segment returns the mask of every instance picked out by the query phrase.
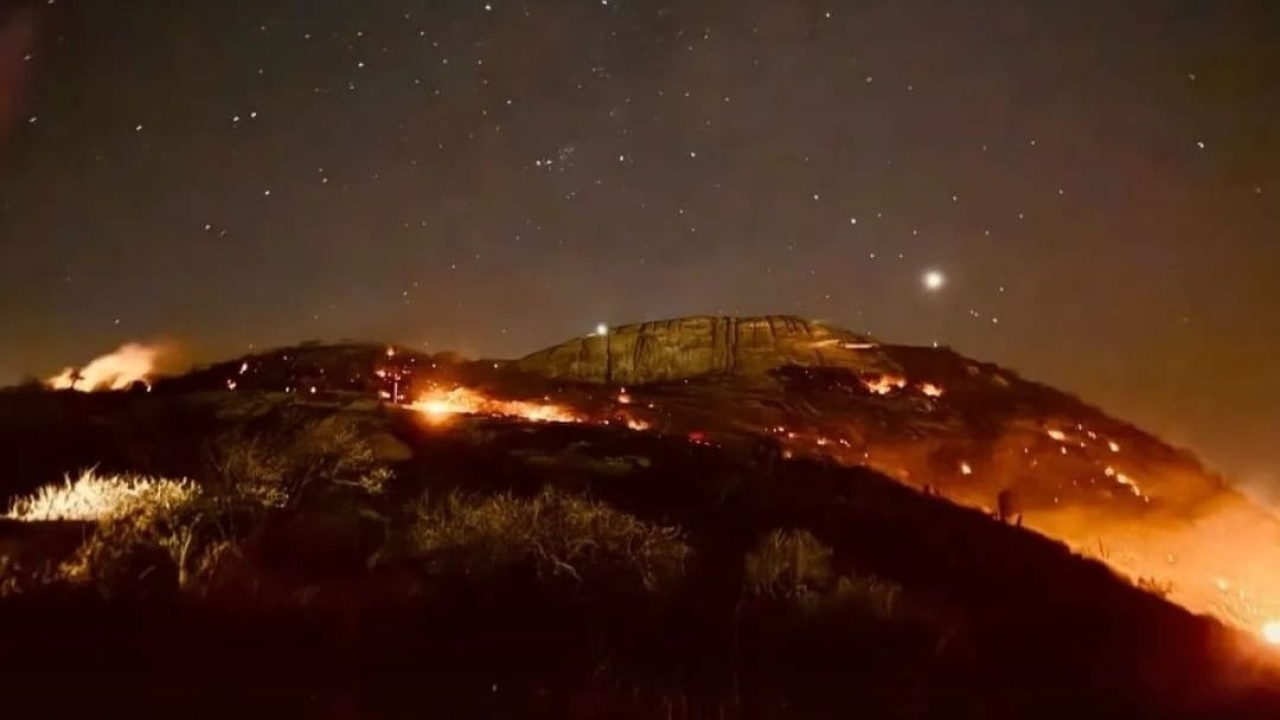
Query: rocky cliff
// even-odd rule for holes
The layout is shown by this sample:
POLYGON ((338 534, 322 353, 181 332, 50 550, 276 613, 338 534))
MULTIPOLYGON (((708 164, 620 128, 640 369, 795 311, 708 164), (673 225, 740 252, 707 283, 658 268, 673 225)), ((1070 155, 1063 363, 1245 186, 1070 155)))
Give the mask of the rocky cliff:
POLYGON ((896 373, 899 369, 878 350, 878 343, 867 337, 792 316, 736 317, 697 316, 634 324, 611 329, 607 334, 582 337, 530 354, 515 363, 519 369, 552 378, 623 385, 638 385, 712 375, 763 377, 770 370, 787 365, 839 367, 861 372, 896 373))

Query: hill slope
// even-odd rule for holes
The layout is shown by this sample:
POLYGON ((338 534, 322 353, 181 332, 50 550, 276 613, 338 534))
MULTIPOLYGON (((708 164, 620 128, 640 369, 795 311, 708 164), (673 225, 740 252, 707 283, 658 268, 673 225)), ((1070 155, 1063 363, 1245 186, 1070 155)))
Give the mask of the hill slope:
MULTIPOLYGON (((991 718, 1116 716, 1187 718, 1268 718, 1280 709, 1280 681, 1271 655, 1247 638, 1151 595, 1054 542, 914 490, 872 471, 801 459, 760 464, 724 448, 614 425, 457 416, 431 422, 411 409, 338 407, 283 398, 41 394, 27 402, 78 405, 50 433, 50 441, 117 450, 101 470, 149 466, 196 479, 208 500, 194 516, 176 507, 154 526, 142 517, 92 523, 0 523, 0 554, 27 562, 71 556, 80 574, 47 586, 25 584, 9 565, 1 607, 9 672, 0 676, 14 710, 56 715, 115 707, 144 715, 191 709, 258 716, 321 708, 354 717, 401 717, 408 712, 526 717, 831 717, 855 710, 876 717, 991 718), (363 483, 380 458, 395 458, 385 485, 363 483), (407 453, 372 452, 376 437, 391 438, 407 453), (196 541, 179 554, 167 549, 175 531, 196 541), (264 474, 229 458, 270 458, 264 474)), ((12 449, 12 421, 0 439, 12 449)))

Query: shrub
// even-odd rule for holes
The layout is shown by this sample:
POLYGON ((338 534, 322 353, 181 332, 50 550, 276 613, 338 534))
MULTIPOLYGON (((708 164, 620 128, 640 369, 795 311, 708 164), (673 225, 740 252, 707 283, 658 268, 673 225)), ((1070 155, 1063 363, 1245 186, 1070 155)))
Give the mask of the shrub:
POLYGON ((68 559, 52 571, 36 577, 9 566, 3 574, 7 591, 25 590, 61 581, 94 586, 108 596, 147 594, 159 591, 187 588, 239 539, 235 520, 264 510, 261 498, 237 494, 209 493, 187 480, 133 476, 108 476, 86 471, 76 479, 40 488, 36 493, 15 500, 7 516, 20 521, 81 521, 95 523, 92 531, 68 559))
POLYGON ((91 585, 108 597, 137 596, 168 592, 182 587, 186 580, 182 554, 173 552, 180 544, 178 534, 191 538, 191 534, 157 521, 159 517, 140 514, 110 519, 100 524, 75 553, 60 569, 61 579, 79 584, 91 585))
POLYGON ((832 567, 833 549, 805 530, 776 530, 763 537, 756 548, 745 557, 745 582, 748 595, 760 599, 794 603, 809 611, 837 612, 852 609, 878 616, 891 616, 901 594, 901 585, 874 576, 848 575, 837 576, 832 567))
POLYGON ((0 599, 36 590, 58 582, 61 578, 57 568, 47 564, 40 564, 32 565, 10 555, 0 555, 0 599))
POLYGON ((1138 578, 1134 584, 1141 590, 1162 599, 1167 599, 1171 594, 1173 590, 1173 586, 1171 581, 1162 581, 1156 578, 1143 576, 1138 578))
POLYGON ((779 530, 768 533, 745 559, 745 576, 748 593, 757 597, 796 598, 828 589, 835 578, 831 565, 833 550, 806 530, 779 530))
POLYGON ((273 408, 221 435, 206 447, 212 479, 266 504, 281 507, 298 507, 314 488, 323 485, 352 488, 373 496, 384 492, 392 474, 378 460, 364 423, 351 415, 340 413, 318 417, 305 411, 287 408, 273 408))
POLYGON ((880 617, 894 616, 902 590, 899 584, 875 576, 847 575, 839 577, 830 603, 836 608, 856 608, 880 617))
POLYGON ((438 506, 421 505, 411 531, 411 548, 436 572, 486 576, 520 566, 532 566, 541 577, 568 577, 577 582, 620 580, 654 592, 681 579, 691 551, 680 529, 652 524, 601 502, 551 489, 545 489, 530 499, 507 494, 485 497, 469 497, 454 493, 438 506))

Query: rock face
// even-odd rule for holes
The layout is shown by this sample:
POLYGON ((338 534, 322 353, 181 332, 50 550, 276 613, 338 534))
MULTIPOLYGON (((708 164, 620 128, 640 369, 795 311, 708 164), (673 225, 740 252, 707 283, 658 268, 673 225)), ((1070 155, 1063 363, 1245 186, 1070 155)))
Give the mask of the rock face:
POLYGON ((861 372, 894 373, 899 369, 878 350, 879 344, 867 337, 791 316, 733 317, 698 316, 620 326, 607 334, 578 338, 534 353, 515 362, 519 369, 552 378, 621 385, 639 385, 713 375, 763 377, 772 369, 787 365, 841 367, 861 372))

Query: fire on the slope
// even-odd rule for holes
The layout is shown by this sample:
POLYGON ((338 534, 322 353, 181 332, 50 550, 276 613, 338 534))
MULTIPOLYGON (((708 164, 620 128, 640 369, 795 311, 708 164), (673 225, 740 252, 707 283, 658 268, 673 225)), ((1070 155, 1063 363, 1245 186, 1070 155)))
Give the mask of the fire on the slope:
POLYGON ((166 346, 135 343, 127 343, 111 353, 99 357, 80 368, 66 368, 59 374, 46 380, 47 385, 53 389, 88 392, 106 390, 125 390, 139 383, 149 386, 151 379, 156 375, 160 361, 167 350, 166 346))
POLYGON ((489 397, 467 387, 454 387, 450 389, 431 388, 410 405, 432 423, 441 423, 456 415, 483 415, 521 418, 532 422, 554 422, 569 423, 584 422, 586 418, 569 407, 551 402, 547 397, 541 402, 518 400, 503 400, 489 397))
MULTIPOLYGON (((623 426, 634 431, 651 430, 652 422, 640 416, 642 409, 634 405, 634 397, 623 387, 614 397, 611 412, 588 413, 564 403, 556 402, 548 395, 536 400, 505 399, 487 395, 477 390, 459 385, 444 387, 432 385, 409 404, 409 408, 418 412, 432 424, 441 424, 456 416, 481 416, 515 418, 538 423, 588 423, 623 426)), ((643 407, 650 411, 654 409, 654 404, 650 403, 643 407)))

